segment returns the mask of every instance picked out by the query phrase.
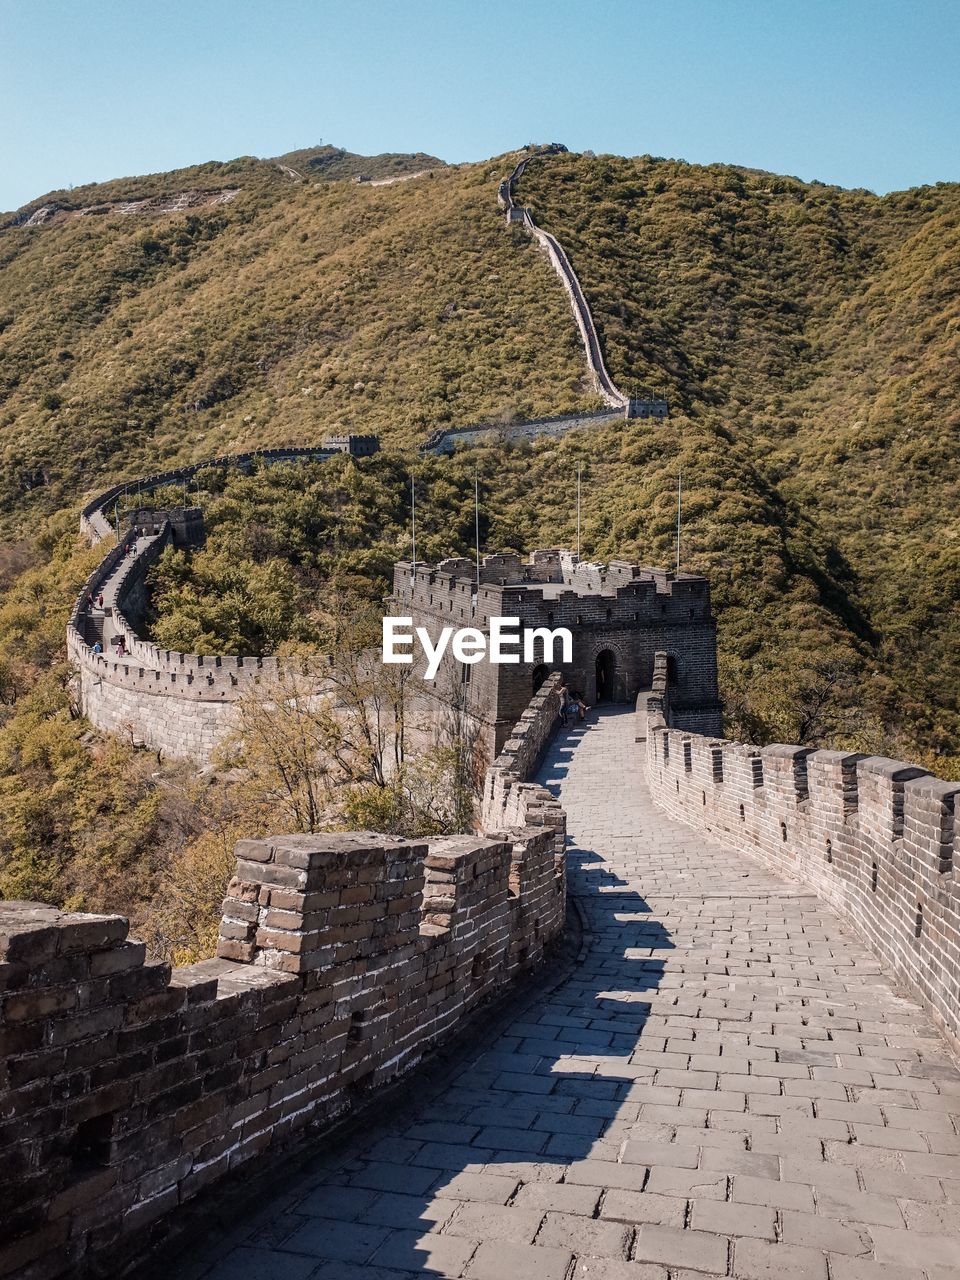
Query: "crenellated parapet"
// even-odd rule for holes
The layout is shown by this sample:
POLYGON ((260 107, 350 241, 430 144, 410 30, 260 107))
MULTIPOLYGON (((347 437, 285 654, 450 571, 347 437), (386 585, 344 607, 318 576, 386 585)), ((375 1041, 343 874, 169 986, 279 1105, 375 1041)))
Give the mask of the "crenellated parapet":
POLYGON ((87 504, 80 515, 81 532, 93 543, 112 542, 103 560, 88 578, 76 600, 67 627, 67 657, 77 672, 78 706, 96 727, 170 756, 191 759, 205 766, 234 726, 233 704, 256 687, 276 680, 281 673, 281 662, 274 656, 199 655, 167 650, 141 637, 138 629, 147 604, 146 580, 150 568, 169 546, 199 545, 203 536, 202 510, 192 506, 159 511, 141 506, 119 516, 120 501, 182 486, 186 497, 191 482, 204 470, 230 468, 250 471, 254 466, 324 461, 341 454, 366 458, 380 447, 376 436, 345 435, 328 438, 320 447, 272 449, 212 458, 197 464, 114 485, 87 504))
POLYGON ((640 722, 646 741, 648 782, 655 801, 674 816, 743 852, 757 856, 776 871, 801 882, 831 903, 860 933, 922 1001, 956 1045, 960 1045, 960 847, 957 812, 960 783, 937 779, 921 768, 903 762, 855 753, 785 745, 759 747, 713 738, 668 727, 663 715, 648 704, 640 722))
POLYGON ((370 456, 380 448, 377 436, 346 435, 328 438, 321 446, 263 449, 237 454, 219 455, 201 462, 118 483, 98 495, 85 505, 80 516, 81 531, 92 544, 117 536, 114 514, 121 500, 137 493, 138 499, 164 488, 186 486, 204 470, 229 469, 251 469, 259 464, 269 466, 289 462, 325 461, 334 456, 345 453, 355 457, 370 456))
MULTIPOLYGON (((49 1280, 104 1266, 119 1275, 143 1250, 155 1223, 230 1172, 307 1128, 326 1124, 422 1060, 483 1003, 538 963, 564 923, 564 814, 553 801, 542 823, 531 805, 526 823, 511 823, 505 810, 483 834, 413 841, 363 833, 276 836, 240 842, 223 909, 217 958, 180 968, 149 961, 121 917, 74 914, 31 903, 0 903, 0 1181, 6 1189, 0 1248, 0 1274, 49 1280)), ((552 688, 536 699, 522 732, 543 739, 553 728, 552 688)), ((518 784, 534 748, 515 752, 518 784)))
POLYGON ((520 828, 529 824, 540 825, 559 831, 563 829, 564 815, 556 798, 545 788, 529 780, 535 771, 547 744, 556 730, 560 715, 560 689, 564 678, 559 671, 548 676, 512 729, 510 736, 486 773, 481 804, 481 822, 484 829, 520 828))
POLYGON ((437 687, 465 691, 469 707, 482 723, 490 756, 500 755, 531 695, 549 668, 559 670, 589 706, 599 701, 633 702, 641 690, 651 690, 656 653, 664 652, 674 721, 695 730, 720 730, 721 716, 717 687, 716 636, 708 579, 615 560, 603 564, 583 562, 562 547, 534 550, 526 561, 514 553, 486 555, 480 564, 462 557, 433 564, 397 562, 389 611, 395 616, 408 617, 436 643, 447 629, 467 626, 489 636, 498 619, 517 619, 506 628, 530 641, 529 649, 512 662, 477 661, 466 681, 453 658, 445 658, 445 678, 437 687), (569 650, 564 652, 553 637, 562 631, 568 632, 569 650))

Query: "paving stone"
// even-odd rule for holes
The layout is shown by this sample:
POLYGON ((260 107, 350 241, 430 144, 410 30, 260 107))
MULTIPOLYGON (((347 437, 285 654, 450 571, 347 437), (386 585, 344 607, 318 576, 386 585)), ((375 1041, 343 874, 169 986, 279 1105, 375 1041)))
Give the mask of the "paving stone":
POLYGON ((489 1163, 494 1158, 495 1148, 438 1143, 425 1143, 413 1158, 410 1164, 428 1169, 457 1171, 469 1166, 489 1163))
POLYGON ((600 1207, 601 1218, 636 1224, 647 1223, 683 1228, 686 1212, 686 1199, 643 1191, 611 1190, 605 1194, 600 1207))
POLYGON ((569 1249, 578 1254, 615 1259, 620 1258, 626 1259, 628 1246, 632 1237, 632 1230, 618 1222, 588 1219, 559 1212, 548 1212, 536 1238, 536 1244, 569 1249))
POLYGON ((486 1204, 473 1202, 461 1204, 444 1228, 444 1234, 470 1238, 474 1240, 495 1239, 521 1244, 531 1243, 536 1235, 544 1216, 540 1209, 486 1204))
POLYGON ((568 1170, 565 1179, 567 1183, 582 1184, 593 1186, 638 1190, 642 1188, 645 1178, 645 1170, 643 1166, 623 1165, 607 1161, 596 1161, 587 1159, 572 1164, 568 1170))
POLYGON ((770 1208, 727 1201, 693 1200, 690 1225, 694 1228, 736 1238, 745 1236, 761 1238, 773 1241, 776 1237, 775 1211, 770 1208))
POLYGON ((831 1280, 925 1280, 924 1272, 919 1268, 889 1264, 841 1255, 827 1255, 831 1280))
POLYGON ((891 1129, 881 1126, 862 1124, 854 1124, 854 1134, 857 1142, 864 1146, 883 1147, 899 1151, 916 1151, 927 1152, 927 1144, 919 1134, 902 1128, 891 1129))
POLYGON ((633 1248, 633 1259, 639 1261, 659 1262, 671 1268, 683 1267, 725 1275, 727 1260, 727 1240, 710 1233, 691 1230, 679 1230, 663 1226, 645 1224, 640 1227, 633 1248))
POLYGON ((800 1244, 831 1252, 861 1257, 872 1256, 872 1239, 868 1230, 864 1227, 844 1226, 832 1218, 786 1210, 782 1215, 782 1240, 789 1244, 800 1244))
POLYGON ((306 1254, 314 1258, 352 1262, 365 1262, 390 1235, 390 1230, 372 1225, 349 1222, 338 1222, 331 1219, 314 1218, 306 1222, 285 1241, 282 1249, 286 1252, 306 1254))
POLYGON ((379 1247, 371 1260, 372 1265, 390 1267, 402 1272, 447 1277, 460 1277, 477 1248, 477 1242, 447 1235, 410 1231, 391 1231, 389 1238, 379 1247))
POLYGON ((521 1208, 537 1209, 542 1211, 553 1210, 567 1214, 574 1214, 592 1217, 600 1200, 602 1192, 601 1188, 567 1183, 558 1185, 553 1183, 538 1182, 522 1185, 511 1202, 521 1208))
POLYGON ((426 1200, 422 1197, 393 1193, 384 1193, 377 1196, 359 1215, 360 1221, 388 1227, 411 1229, 422 1223, 424 1228, 439 1231, 453 1214, 459 1202, 449 1199, 426 1200))
MULTIPOLYGON (((932 1234, 960 1236, 960 1215, 954 1205, 946 1204, 933 1204, 900 1198, 899 1205, 908 1228, 932 1234)), ((958 1240, 958 1266, 960 1266, 960 1240, 958 1240)))
POLYGON ((321 1185, 297 1202, 295 1207, 298 1214, 312 1215, 342 1220, 359 1219, 377 1198, 377 1193, 372 1190, 340 1185, 321 1185))
POLYGON ((732 1197, 734 1201, 779 1208, 813 1212, 815 1206, 813 1192, 810 1187, 795 1183, 780 1182, 748 1175, 736 1174, 733 1179, 732 1197))
POLYGON ((745 1150, 733 1151, 722 1149, 703 1149, 700 1168, 721 1171, 731 1175, 741 1173, 773 1180, 778 1179, 780 1162, 778 1155, 745 1150))
POLYGON ((881 1227, 872 1228, 876 1261, 922 1267, 925 1271, 934 1266, 954 1268, 960 1273, 960 1246, 955 1235, 926 1234, 919 1231, 881 1227))
POLYGON ((742 1238, 735 1241, 733 1275, 744 1280, 827 1280, 827 1264, 824 1254, 815 1249, 795 1245, 770 1243, 764 1241, 742 1238))
POLYGON ((666 1268, 655 1264, 627 1262, 605 1258, 579 1258, 576 1263, 572 1280, 668 1280, 669 1273, 666 1268))
POLYGON ((462 1173, 442 1185, 438 1185, 436 1193, 438 1197, 498 1204, 506 1204, 517 1188, 519 1178, 486 1173, 462 1173))
POLYGON ((349 1180, 352 1185, 373 1190, 395 1191, 415 1193, 425 1191, 437 1178, 437 1169, 382 1163, 371 1163, 350 1176, 349 1180))
POLYGON ((670 1143, 644 1142, 627 1140, 621 1159, 625 1163, 693 1169, 698 1166, 700 1153, 699 1147, 670 1143))
POLYGON ((469 1266, 467 1273, 469 1280, 564 1280, 572 1261, 572 1254, 567 1250, 543 1246, 507 1244, 494 1241, 486 1241, 481 1243, 469 1266))
POLYGON ((263 1280, 267 1275, 273 1280, 305 1280, 314 1274, 317 1265, 315 1257, 281 1253, 275 1250, 241 1247, 230 1251, 214 1269, 206 1274, 208 1280, 263 1280))
POLYGON ((676 1169, 665 1167, 652 1168, 644 1189, 656 1193, 694 1198, 724 1200, 727 1192, 727 1175, 721 1171, 676 1169))
POLYGON ((902 1215, 896 1200, 890 1197, 846 1191, 834 1187, 818 1190, 817 1197, 818 1212, 824 1216, 846 1221, 896 1228, 902 1225, 902 1215))
POLYGON ((205 1270, 217 1280, 273 1280, 407 1280, 425 1274, 485 1280, 697 1280, 731 1273, 741 1280, 828 1280, 858 1280, 957 1280, 960 1209, 960 1104, 956 1072, 928 1017, 893 989, 875 959, 816 897, 670 819, 649 802, 632 717, 613 708, 548 748, 541 779, 553 778, 569 817, 569 885, 588 921, 582 963, 529 1003, 501 1031, 455 1065, 449 1083, 402 1114, 372 1114, 361 1135, 323 1154, 322 1183, 316 1167, 216 1248, 205 1270), (877 1242, 877 1259, 855 1255, 868 1238, 877 1242), (210 1272, 231 1259, 234 1273, 210 1272))
MULTIPOLYGON (((409 1280, 412 1273, 408 1271, 401 1271, 372 1263, 355 1264, 337 1261, 316 1263, 316 1269, 310 1273, 310 1280, 409 1280)), ((460 1274, 455 1271, 434 1271, 432 1275, 454 1277, 460 1274)), ((258 1280, 273 1280, 272 1273, 265 1273, 258 1280)))
POLYGON ((945 1199, 943 1184, 938 1178, 928 1176, 908 1175, 898 1170, 874 1169, 864 1169, 861 1174, 866 1191, 889 1197, 904 1197, 914 1201, 921 1201, 933 1204, 942 1203, 945 1199))

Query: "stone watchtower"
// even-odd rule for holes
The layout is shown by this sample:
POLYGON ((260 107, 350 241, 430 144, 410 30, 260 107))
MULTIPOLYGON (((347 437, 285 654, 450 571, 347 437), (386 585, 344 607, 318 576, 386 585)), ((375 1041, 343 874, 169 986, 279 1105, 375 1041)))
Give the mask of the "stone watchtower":
POLYGON ((572 661, 561 663, 559 644, 552 662, 545 664, 540 646, 533 661, 495 665, 485 659, 468 667, 448 654, 430 692, 442 704, 460 699, 480 723, 481 735, 492 758, 498 754, 510 731, 550 669, 561 669, 569 686, 591 705, 603 701, 633 703, 639 692, 652 686, 655 653, 666 652, 671 724, 711 736, 722 732, 717 680, 715 623, 711 613, 709 583, 705 578, 613 561, 605 565, 577 562, 571 552, 555 549, 534 551, 526 563, 516 554, 487 555, 481 563, 478 585, 476 563, 466 559, 449 559, 434 565, 397 562, 389 611, 393 616, 409 616, 436 640, 443 627, 473 627, 488 635, 490 617, 520 618, 520 630, 569 628, 573 641, 572 661))

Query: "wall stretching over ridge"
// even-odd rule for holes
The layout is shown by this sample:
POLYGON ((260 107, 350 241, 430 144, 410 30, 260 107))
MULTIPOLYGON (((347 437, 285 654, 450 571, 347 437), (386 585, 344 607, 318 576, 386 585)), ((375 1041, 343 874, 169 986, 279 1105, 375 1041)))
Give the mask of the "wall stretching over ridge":
POLYGON ((360 456, 377 450, 376 437, 344 437, 331 439, 320 446, 300 448, 295 447, 259 450, 235 455, 222 455, 194 464, 119 483, 98 495, 85 505, 81 512, 80 521, 81 531, 92 544, 115 537, 117 533, 108 515, 117 500, 133 493, 150 494, 161 488, 184 484, 192 479, 203 469, 251 467, 258 464, 273 465, 284 462, 324 461, 350 450, 342 443, 350 439, 368 443, 360 456))
MULTIPOLYGON (((139 537, 131 532, 131 553, 125 557, 122 546, 113 545, 85 583, 75 603, 67 629, 67 655, 78 674, 78 701, 81 712, 99 729, 128 738, 133 744, 206 765, 234 724, 233 703, 262 682, 276 680, 281 670, 277 658, 187 654, 163 649, 139 636, 132 620, 141 616, 146 599, 145 582, 149 568, 175 539, 176 530, 186 542, 202 525, 202 514, 197 508, 181 508, 162 513, 137 511, 139 537), (123 654, 115 653, 116 642, 123 638, 123 654), (91 603, 103 595, 103 609, 91 603), (104 652, 93 652, 97 640, 104 652)), ((322 446, 263 450, 237 455, 222 455, 204 462, 116 484, 93 499, 81 511, 80 530, 94 545, 117 537, 110 515, 118 500, 133 493, 149 495, 165 487, 186 485, 203 469, 325 461, 345 453, 355 457, 376 453, 379 445, 375 436, 345 436, 329 438, 322 446)))
POLYGON ((515 185, 530 162, 540 156, 552 154, 565 149, 555 145, 537 151, 521 160, 508 178, 501 182, 498 192, 498 202, 506 214, 507 225, 517 222, 525 226, 546 252, 568 296, 584 347, 587 360, 597 391, 607 405, 624 413, 629 413, 631 399, 616 387, 606 367, 592 314, 575 272, 558 240, 536 224, 528 209, 516 205, 513 197, 515 185))
MULTIPOLYGON (((86 1274, 122 1275, 165 1230, 163 1219, 210 1184, 309 1125, 324 1124, 417 1063, 475 1008, 539 961, 565 922, 564 814, 545 792, 544 824, 486 828, 486 833, 415 842, 366 833, 281 836, 241 841, 223 910, 217 959, 175 969, 145 960, 144 945, 127 938, 127 922, 119 917, 69 914, 32 903, 0 903, 0 1185, 3 1189, 0 1276, 39 1280, 86 1274)), ((536 697, 512 763, 516 785, 555 722, 556 693, 536 697)))
POLYGON ((918 767, 880 757, 783 745, 760 748, 671 729, 649 697, 639 709, 640 736, 646 735, 648 782, 655 802, 683 822, 764 861, 776 871, 805 884, 835 907, 857 930, 933 1015, 956 1048, 960 1048, 960 849, 957 815, 960 783, 940 780, 918 767))
POLYGON ((572 430, 602 426, 622 419, 623 413, 609 409, 604 409, 508 423, 481 423, 473 426, 441 428, 433 432, 420 448, 420 452, 440 455, 453 453, 458 445, 502 442, 519 443, 545 437, 561 438, 572 430))
POLYGON ((79 709, 96 727, 175 758, 189 758, 205 765, 233 724, 233 703, 262 679, 274 680, 278 673, 277 659, 194 655, 165 650, 139 637, 127 614, 143 596, 147 571, 171 542, 170 523, 164 520, 158 533, 137 539, 130 555, 124 556, 123 546, 114 546, 89 578, 75 604, 67 629, 67 656, 77 673, 79 709), (101 594, 105 597, 102 611, 88 603, 101 594), (121 657, 115 653, 115 643, 122 637, 125 651, 121 657), (94 635, 103 645, 103 653, 93 652, 94 635))

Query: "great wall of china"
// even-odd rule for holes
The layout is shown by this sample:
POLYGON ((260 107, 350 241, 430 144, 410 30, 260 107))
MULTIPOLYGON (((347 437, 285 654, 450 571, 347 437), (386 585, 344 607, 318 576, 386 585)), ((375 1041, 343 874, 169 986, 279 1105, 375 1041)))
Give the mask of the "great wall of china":
POLYGON ((824 1280, 852 1255, 891 1264, 917 1253, 919 1280, 946 1280, 957 1240, 936 1207, 960 1166, 949 1112, 960 1107, 960 1076, 917 1004, 893 990, 815 894, 861 934, 956 1047, 959 1028, 955 803, 960 789, 898 762, 779 746, 759 749, 670 729, 664 654, 651 690, 604 755, 589 765, 591 748, 625 721, 616 708, 559 734, 556 674, 537 693, 483 784, 482 835, 405 842, 368 834, 272 837, 240 842, 221 924, 218 958, 178 969, 148 961, 120 917, 76 915, 29 903, 5 903, 0 913, 4 977, 4 1126, 0 1131, 0 1167, 19 1190, 0 1269, 32 1280, 77 1274, 121 1274, 173 1230, 192 1199, 273 1153, 367 1099, 442 1043, 472 1011, 539 960, 564 923, 563 837, 571 822, 579 911, 593 921, 585 946, 598 946, 605 892, 615 917, 594 978, 573 971, 498 1047, 481 1046, 491 1098, 454 1081, 399 1142, 375 1121, 321 1180, 276 1242, 241 1225, 210 1256, 278 1268, 328 1257, 351 1185, 364 1206, 392 1195, 390 1229, 352 1227, 362 1258, 389 1244, 411 1273, 433 1258, 484 1256, 555 1266, 561 1278, 579 1255, 606 1269, 615 1258, 679 1266, 711 1276, 789 1275, 824 1280), (636 881, 612 851, 636 847, 636 821, 673 833, 636 881), (703 868, 691 883, 670 856, 696 830, 703 868), (589 1120, 591 1098, 630 1135, 625 1146, 597 1136, 609 1123, 589 1120), (446 1215, 418 1223, 419 1191, 436 1184, 446 1215), (519 1205, 477 1218, 472 1202, 501 1204, 532 1177, 519 1205), (669 913, 678 893, 681 914, 668 932, 647 913, 669 913), (658 992, 671 951, 682 945, 674 980, 658 992), (604 1001, 591 1011, 578 989, 592 980, 604 1001), (611 1046, 636 1039, 629 1064, 611 1046), (553 1204, 563 1210, 565 1233, 551 1228, 553 1204), (463 1124, 462 1095, 480 1123, 463 1124), (598 804, 611 815, 591 836, 598 804), (887 1194, 877 1194, 879 1170, 889 1170, 887 1194), (696 926, 711 911, 710 934, 696 926))
POLYGON ((471 1011, 520 974, 536 966, 565 921, 564 813, 549 792, 527 780, 559 714, 556 675, 536 694, 485 788, 484 836, 454 836, 426 842, 361 835, 279 836, 240 842, 221 922, 218 958, 179 968, 149 962, 120 917, 72 914, 36 904, 6 903, 0 907, 0 955, 3 961, 3 1125, 0 1129, 0 1171, 19 1188, 0 1239, 0 1274, 55 1277, 93 1260, 115 1268, 141 1253, 152 1225, 215 1181, 305 1129, 330 1120, 412 1066, 445 1040, 471 1011))
MULTIPOLYGON (((362 833, 241 840, 223 909, 217 958, 177 969, 148 960, 120 917, 73 914, 29 902, 0 904, 1 1182, 5 1188, 0 1274, 25 1280, 125 1274, 175 1236, 189 1204, 264 1167, 275 1174, 289 1152, 422 1061, 515 978, 537 967, 564 925, 566 842, 572 898, 585 929, 576 961, 556 962, 501 1030, 479 1031, 478 1047, 414 1110, 395 1119, 368 1105, 365 1124, 282 1189, 257 1183, 262 1203, 223 1233, 207 1216, 187 1268, 164 1256, 165 1275, 192 1277, 418 1275, 579 1280, 595 1275, 665 1280, 729 1276, 744 1280, 946 1280, 960 1272, 956 1210, 960 1179, 960 965, 959 786, 900 761, 796 746, 751 747, 674 726, 668 653, 660 651, 635 708, 604 707, 568 730, 558 726, 560 674, 547 677, 484 778, 476 834, 416 842, 362 833)), ((123 612, 175 529, 188 539, 200 513, 187 506, 151 516, 132 558, 113 548, 88 582, 70 624, 69 649, 90 699, 97 681, 140 699, 162 684, 202 718, 266 665, 163 653, 136 637, 123 612), (136 665, 93 654, 89 594, 100 594, 136 665)), ((113 536, 110 507, 139 488, 136 481, 112 488, 84 509, 81 525, 93 542, 113 536)), ((182 483, 196 467, 139 481, 140 494, 182 483)), ((239 463, 326 456, 324 449, 247 455, 239 463)))
POLYGON ((81 533, 93 544, 115 539, 113 546, 85 583, 73 607, 67 630, 67 655, 77 674, 79 707, 95 726, 152 750, 206 764, 231 727, 234 703, 255 685, 276 679, 279 665, 274 657, 204 656, 165 650, 139 636, 133 620, 141 618, 146 602, 145 586, 148 570, 170 544, 195 545, 203 514, 197 509, 177 508, 165 512, 133 511, 128 555, 112 513, 121 500, 137 494, 138 500, 161 489, 186 487, 203 470, 325 460, 347 451, 363 457, 377 448, 375 437, 335 437, 319 447, 274 449, 221 457, 115 485, 87 503, 80 516, 81 533))

